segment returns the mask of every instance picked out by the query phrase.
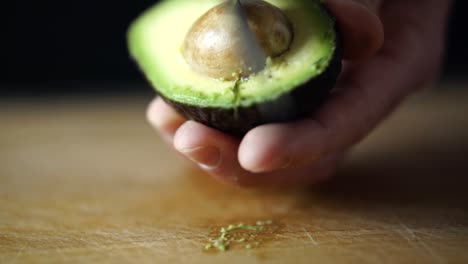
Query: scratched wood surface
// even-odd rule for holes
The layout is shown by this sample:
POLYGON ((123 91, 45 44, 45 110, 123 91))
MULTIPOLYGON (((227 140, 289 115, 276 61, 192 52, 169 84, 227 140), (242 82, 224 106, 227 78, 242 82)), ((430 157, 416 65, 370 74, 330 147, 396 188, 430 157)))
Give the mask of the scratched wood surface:
POLYGON ((429 92, 411 99, 356 149, 332 181, 312 188, 279 192, 244 190, 223 186, 187 164, 159 140, 144 120, 144 110, 149 98, 129 98, 117 97, 89 99, 52 99, 39 102, 1 101, 0 107, 0 263, 264 263, 468 263, 468 93, 429 92), (254 249, 235 247, 224 253, 204 252, 203 247, 220 226, 241 221, 246 223, 268 219, 274 220, 274 232, 259 235, 260 245, 254 249))

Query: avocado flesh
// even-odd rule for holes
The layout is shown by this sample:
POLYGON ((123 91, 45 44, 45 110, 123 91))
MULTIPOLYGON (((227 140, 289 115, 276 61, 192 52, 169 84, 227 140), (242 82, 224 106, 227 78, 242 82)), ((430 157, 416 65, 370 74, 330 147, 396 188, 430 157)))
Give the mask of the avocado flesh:
POLYGON ((216 0, 199 0, 195 1, 177 0, 165 0, 151 8, 133 23, 128 34, 129 47, 131 55, 135 59, 147 78, 161 96, 187 117, 225 131, 240 135, 257 125, 270 122, 282 122, 299 117, 315 109, 333 86, 341 68, 341 56, 334 21, 319 1, 303 0, 271 0, 267 1, 282 10, 292 23, 294 30, 294 38, 289 50, 278 58, 269 58, 265 69, 240 81, 229 81, 211 78, 197 73, 191 69, 182 56, 181 47, 185 37, 194 22, 208 10, 222 1, 216 0))

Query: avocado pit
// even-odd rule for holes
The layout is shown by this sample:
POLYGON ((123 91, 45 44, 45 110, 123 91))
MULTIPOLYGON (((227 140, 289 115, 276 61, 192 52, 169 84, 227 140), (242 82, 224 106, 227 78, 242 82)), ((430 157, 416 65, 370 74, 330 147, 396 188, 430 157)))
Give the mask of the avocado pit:
POLYGON ((341 71, 342 47, 335 18, 329 13, 322 0, 198 0, 194 1, 170 0, 161 0, 146 11, 133 22, 128 33, 129 52, 146 78, 160 96, 184 117, 236 136, 242 136, 256 126, 271 123, 289 122, 304 117, 309 117, 320 107, 330 94, 341 71))
POLYGON ((228 0, 210 9, 194 23, 185 37, 182 48, 182 53, 185 60, 195 72, 213 78, 228 80, 235 80, 241 77, 245 77, 265 69, 267 57, 276 57, 286 52, 289 48, 293 40, 293 31, 292 24, 280 9, 264 1, 258 0, 228 0))

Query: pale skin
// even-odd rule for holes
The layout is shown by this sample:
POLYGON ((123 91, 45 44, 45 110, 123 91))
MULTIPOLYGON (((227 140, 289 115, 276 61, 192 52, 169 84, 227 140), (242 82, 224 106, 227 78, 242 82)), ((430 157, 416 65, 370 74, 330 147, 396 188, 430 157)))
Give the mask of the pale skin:
POLYGON ((336 17, 342 33, 345 59, 344 68, 334 93, 318 112, 304 119, 288 123, 262 125, 251 130, 242 138, 236 138, 193 121, 187 121, 158 97, 149 106, 147 114, 149 120, 166 142, 216 179, 229 184, 247 187, 281 187, 289 185, 307 185, 326 179, 334 173, 346 153, 355 145, 368 135, 405 97, 419 89, 425 87, 437 78, 444 47, 446 22, 448 15, 451 1, 431 0, 326 0, 325 4, 336 17))

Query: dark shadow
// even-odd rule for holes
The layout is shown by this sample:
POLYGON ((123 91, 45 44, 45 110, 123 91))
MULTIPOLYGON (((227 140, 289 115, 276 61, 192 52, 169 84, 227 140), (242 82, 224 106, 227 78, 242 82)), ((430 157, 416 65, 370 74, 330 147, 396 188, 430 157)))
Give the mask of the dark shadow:
POLYGON ((468 142, 465 137, 460 138, 452 138, 443 142, 436 139, 428 144, 427 139, 405 145, 397 143, 393 148, 350 160, 338 173, 332 180, 314 188, 314 193, 319 192, 321 196, 342 202, 351 203, 359 202, 383 207, 388 205, 397 206, 412 206, 420 208, 461 208, 468 209, 468 142))

